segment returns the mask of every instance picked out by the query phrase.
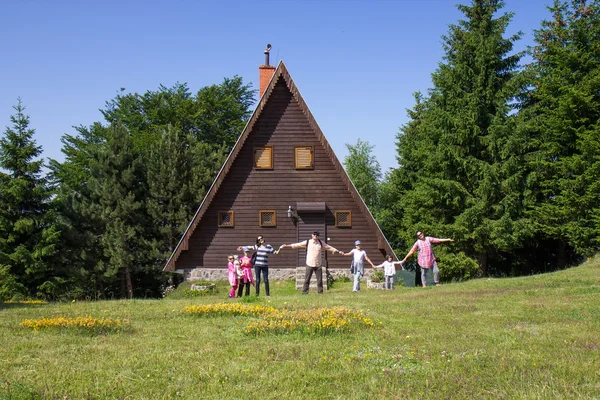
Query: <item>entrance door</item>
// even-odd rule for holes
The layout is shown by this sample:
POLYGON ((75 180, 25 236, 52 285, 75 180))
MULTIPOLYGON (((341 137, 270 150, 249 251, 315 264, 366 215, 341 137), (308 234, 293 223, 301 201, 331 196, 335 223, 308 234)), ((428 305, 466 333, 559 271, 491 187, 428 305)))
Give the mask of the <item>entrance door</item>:
MULTIPOLYGON (((322 212, 299 212, 298 219, 298 243, 312 238, 312 232, 317 231, 321 232, 320 233, 319 239, 324 243, 326 242, 327 232, 326 234, 325 214, 322 212)), ((306 249, 300 248, 302 249, 298 249, 298 254, 297 267, 304 267, 306 264, 306 249)), ((326 257, 327 251, 322 251, 322 266, 326 265, 326 257)))

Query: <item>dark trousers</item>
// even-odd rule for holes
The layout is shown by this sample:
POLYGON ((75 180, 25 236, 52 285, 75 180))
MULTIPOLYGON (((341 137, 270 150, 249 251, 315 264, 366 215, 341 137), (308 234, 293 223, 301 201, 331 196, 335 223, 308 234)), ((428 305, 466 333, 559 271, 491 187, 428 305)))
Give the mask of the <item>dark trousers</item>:
POLYGON ((267 296, 270 296, 269 285, 268 271, 268 267, 263 267, 255 266, 255 277, 256 291, 256 295, 259 296, 261 279, 261 273, 262 271, 263 278, 265 285, 265 291, 267 296))
POLYGON ((302 293, 307 294, 309 290, 310 282, 314 270, 316 275, 317 283, 317 290, 319 294, 323 294, 322 268, 323 267, 314 267, 306 266, 305 277, 302 293))
POLYGON ((241 279, 239 285, 237 295, 237 297, 242 297, 242 295, 244 287, 245 287, 245 296, 249 296, 250 290, 250 282, 245 283, 244 284, 243 279, 241 279))

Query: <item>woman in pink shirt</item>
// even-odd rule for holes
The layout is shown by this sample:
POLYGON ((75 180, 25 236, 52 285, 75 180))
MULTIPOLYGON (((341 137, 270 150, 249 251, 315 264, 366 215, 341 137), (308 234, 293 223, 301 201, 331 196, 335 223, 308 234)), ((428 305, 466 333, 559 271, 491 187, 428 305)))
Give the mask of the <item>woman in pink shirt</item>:
POLYGON ((419 250, 418 259, 418 264, 421 268, 421 274, 422 286, 426 288, 426 278, 429 270, 433 269, 434 281, 437 287, 440 285, 439 280, 439 271, 432 248, 432 244, 447 242, 454 242, 454 239, 440 239, 432 237, 426 237, 421 231, 417 231, 417 240, 405 258, 401 261, 401 265, 405 263, 408 258, 418 249, 419 250))

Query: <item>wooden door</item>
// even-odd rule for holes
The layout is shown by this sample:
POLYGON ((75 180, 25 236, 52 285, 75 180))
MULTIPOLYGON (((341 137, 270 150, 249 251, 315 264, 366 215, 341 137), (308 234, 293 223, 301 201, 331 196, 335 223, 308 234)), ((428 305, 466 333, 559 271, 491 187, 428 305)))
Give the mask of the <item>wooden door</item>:
MULTIPOLYGON (((315 230, 320 232, 319 239, 324 243, 326 243, 327 231, 326 233, 325 214, 321 212, 304 212, 300 213, 299 212, 297 229, 298 235, 298 243, 312 238, 312 234, 315 230)), ((298 249, 298 254, 297 267, 302 267, 306 265, 306 249, 300 248, 302 249, 298 249)), ((322 251, 322 264, 324 267, 327 259, 327 251, 322 251)))

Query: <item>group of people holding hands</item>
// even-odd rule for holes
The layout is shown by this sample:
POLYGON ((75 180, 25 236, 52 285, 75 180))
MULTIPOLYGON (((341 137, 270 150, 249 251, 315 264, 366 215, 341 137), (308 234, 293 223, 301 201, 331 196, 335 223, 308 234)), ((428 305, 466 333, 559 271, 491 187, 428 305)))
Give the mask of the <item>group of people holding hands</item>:
POLYGON ((320 240, 318 231, 313 231, 311 239, 292 244, 282 244, 277 251, 270 245, 265 243, 263 235, 258 236, 254 245, 246 246, 240 246, 236 249, 245 253, 241 258, 236 255, 228 255, 228 272, 231 289, 229 297, 241 296, 245 287, 245 295, 248 296, 250 292, 250 285, 254 285, 256 289, 256 295, 259 296, 260 290, 261 275, 264 282, 266 295, 270 296, 268 272, 268 259, 271 254, 278 254, 283 248, 306 248, 306 268, 302 294, 307 294, 313 273, 316 275, 318 293, 323 294, 322 252, 326 251, 345 256, 352 256, 351 271, 354 277, 353 292, 360 292, 360 277, 364 275, 364 265, 366 261, 374 268, 383 268, 385 279, 385 289, 393 289, 393 279, 396 272, 396 265, 403 266, 407 259, 418 250, 418 263, 421 268, 421 278, 423 287, 426 287, 426 277, 432 270, 435 284, 439 286, 439 271, 431 245, 436 243, 453 242, 453 239, 442 239, 426 236, 421 231, 417 231, 417 240, 403 260, 394 262, 392 255, 388 254, 385 261, 379 265, 374 265, 367 255, 366 251, 362 249, 360 240, 355 241, 355 248, 346 253, 335 248, 320 240), (252 273, 253 266, 256 277, 256 282, 252 273), (253 249, 254 253, 250 254, 253 249))

